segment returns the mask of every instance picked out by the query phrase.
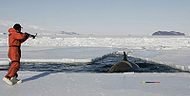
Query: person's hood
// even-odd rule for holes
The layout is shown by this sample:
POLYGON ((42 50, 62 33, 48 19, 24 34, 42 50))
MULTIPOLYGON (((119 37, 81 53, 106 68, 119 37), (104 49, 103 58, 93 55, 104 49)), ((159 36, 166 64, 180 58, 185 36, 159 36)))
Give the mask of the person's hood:
POLYGON ((10 33, 17 32, 14 28, 11 28, 7 31, 10 33))

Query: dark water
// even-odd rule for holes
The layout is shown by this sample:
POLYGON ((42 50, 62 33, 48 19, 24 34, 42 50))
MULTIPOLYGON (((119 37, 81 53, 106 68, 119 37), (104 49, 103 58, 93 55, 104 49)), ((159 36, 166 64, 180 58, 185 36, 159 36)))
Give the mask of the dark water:
MULTIPOLYGON (((58 63, 34 63, 30 62, 22 63, 21 64, 20 70, 23 71, 44 71, 61 72, 82 72, 99 73, 107 73, 110 68, 115 64, 121 60, 123 59, 123 55, 114 54, 110 54, 110 55, 105 56, 101 58, 97 59, 92 62, 86 64, 78 63, 58 63)), ((140 68, 135 70, 135 72, 169 72, 173 73, 174 72, 183 72, 180 70, 178 70, 165 65, 159 64, 152 62, 148 62, 137 58, 129 57, 128 58, 129 61, 138 64, 140 68)), ((0 66, 0 70, 8 70, 9 66, 0 66)))

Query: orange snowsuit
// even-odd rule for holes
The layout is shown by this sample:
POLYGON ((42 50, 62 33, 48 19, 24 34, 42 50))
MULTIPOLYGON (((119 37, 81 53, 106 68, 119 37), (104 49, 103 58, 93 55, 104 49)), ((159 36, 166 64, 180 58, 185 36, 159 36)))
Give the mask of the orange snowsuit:
POLYGON ((7 77, 9 80, 12 76, 13 78, 16 74, 17 76, 17 71, 19 70, 20 66, 21 50, 20 48, 21 44, 22 43, 27 40, 29 36, 27 34, 19 32, 13 28, 11 28, 8 30, 9 34, 9 47, 8 56, 10 59, 12 63, 6 76, 4 77, 7 77))

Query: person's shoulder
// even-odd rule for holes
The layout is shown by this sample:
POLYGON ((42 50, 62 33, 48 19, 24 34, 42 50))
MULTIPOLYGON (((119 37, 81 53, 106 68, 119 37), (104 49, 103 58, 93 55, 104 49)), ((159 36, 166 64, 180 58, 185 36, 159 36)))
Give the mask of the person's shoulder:
POLYGON ((9 32, 13 33, 11 32, 15 32, 17 31, 13 28, 11 28, 7 31, 9 32))

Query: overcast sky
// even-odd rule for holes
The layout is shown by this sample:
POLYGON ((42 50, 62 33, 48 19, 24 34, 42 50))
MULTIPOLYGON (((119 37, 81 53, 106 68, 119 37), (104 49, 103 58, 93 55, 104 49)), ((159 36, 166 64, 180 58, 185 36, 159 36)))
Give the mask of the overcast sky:
POLYGON ((46 27, 55 30, 59 30, 72 31, 82 33, 107 34, 117 34, 124 35, 128 34, 137 35, 146 35, 151 34, 156 31, 162 30, 171 31, 178 31, 183 32, 190 35, 190 0, 0 0, 0 20, 19 22, 22 24, 29 24, 46 27))

